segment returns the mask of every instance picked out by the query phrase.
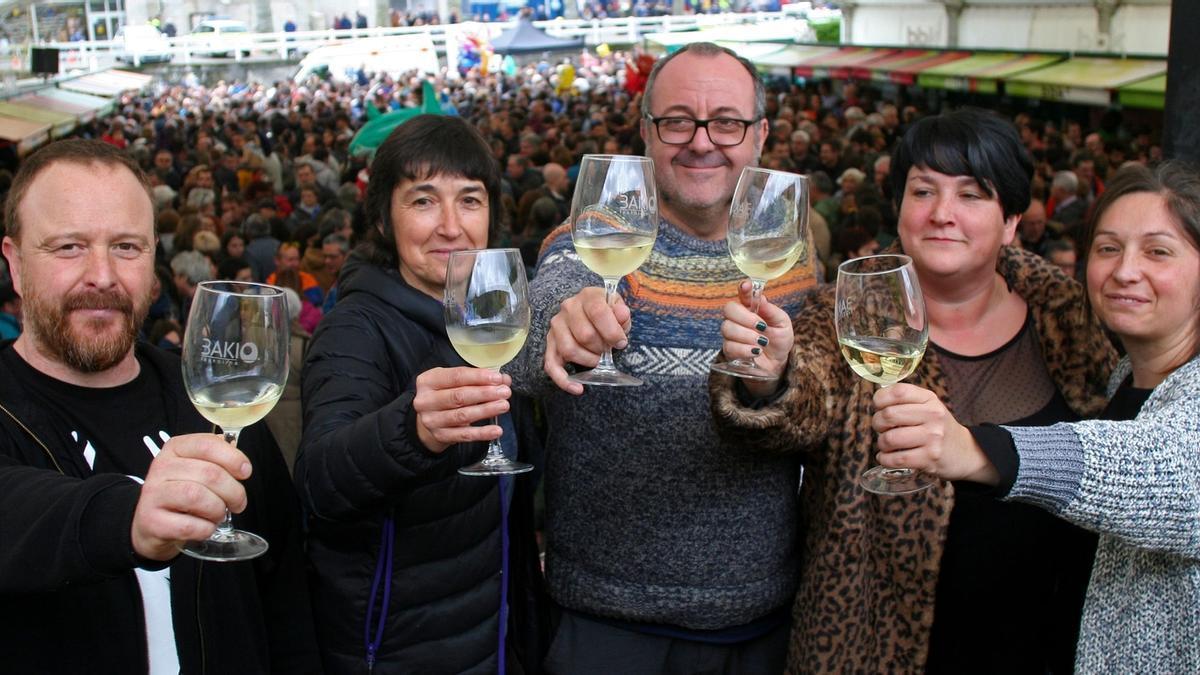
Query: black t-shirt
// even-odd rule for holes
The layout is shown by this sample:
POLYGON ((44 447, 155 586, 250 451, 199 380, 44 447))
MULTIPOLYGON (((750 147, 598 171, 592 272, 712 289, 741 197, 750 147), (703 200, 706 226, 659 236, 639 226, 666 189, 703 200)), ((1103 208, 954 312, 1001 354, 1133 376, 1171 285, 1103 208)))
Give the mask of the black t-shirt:
POLYGON ((1115 421, 1126 421, 1134 419, 1139 413, 1149 397, 1153 393, 1153 389, 1136 388, 1133 384, 1132 375, 1129 375, 1120 385, 1103 412, 1099 419, 1115 421))
POLYGON ((38 404, 69 426, 69 435, 77 444, 77 450, 94 473, 116 473, 144 478, 152 461, 167 439, 167 415, 164 402, 158 394, 163 386, 153 368, 139 360, 140 371, 133 381, 115 387, 105 388, 80 387, 53 378, 33 368, 12 348, 0 353, 6 365, 25 385, 38 404))
MULTIPOLYGON (((97 388, 76 386, 53 378, 33 368, 12 348, 0 351, 0 357, 8 368, 25 386, 34 402, 47 410, 52 417, 66 425, 65 436, 75 443, 75 464, 81 472, 89 468, 94 473, 112 473, 144 479, 151 463, 167 440, 168 417, 165 402, 159 394, 164 387, 156 369, 139 357, 139 373, 132 381, 115 387, 97 388)), ((175 637, 170 590, 171 567, 151 571, 137 568, 134 572, 139 586, 146 633, 146 644, 152 670, 174 671, 179 669, 179 659, 175 637)))
MULTIPOLYGON (((943 550, 927 666, 927 673, 979 673, 1043 675, 1049 673, 1071 672, 1082 603, 1094 556, 1095 536, 1028 504, 998 502, 991 494, 959 483, 943 550)), ((1028 314, 1023 327, 1010 341, 992 353, 979 356, 958 356, 934 345, 946 374, 950 402, 956 416, 970 423, 991 422, 1022 426, 1040 426, 1077 419, 1056 387, 1045 366, 1032 317, 1028 314)))
MULTIPOLYGON (((1053 597, 1057 599, 1043 614, 1050 622, 1031 614, 1027 620, 1045 626, 1049 641, 1049 673, 1071 672, 1073 652, 1065 649, 1078 635, 1079 610, 1086 592, 1090 569, 1094 559, 1096 535, 1057 519, 1057 541, 1046 548, 1046 556, 1056 555, 1060 560, 1054 582, 1053 597)), ((1000 474, 999 488, 993 491, 979 490, 968 499, 975 500, 988 494, 1007 494, 1016 480, 1019 467, 1018 455, 1011 435, 1000 427, 989 424, 970 428, 974 437, 1000 474)), ((1133 387, 1131 375, 1123 381, 1098 419, 1117 421, 1131 420, 1136 417, 1153 390, 1133 387)), ((1000 645, 1020 654, 1028 653, 1030 647, 1016 644, 1009 640, 998 639, 1000 645)), ((1051 419, 1031 424, 1027 419, 1023 425, 1046 425, 1055 422, 1051 419)), ((1041 511, 1030 505, 1004 504, 1008 506, 1041 511)), ((988 622, 996 620, 996 611, 987 612, 988 622)), ((958 484, 958 488, 971 491, 969 484, 958 484)), ((1009 606, 1020 607, 1022 603, 1014 601, 1009 606)), ((1047 512, 1041 512, 1043 517, 1051 518, 1047 512)))

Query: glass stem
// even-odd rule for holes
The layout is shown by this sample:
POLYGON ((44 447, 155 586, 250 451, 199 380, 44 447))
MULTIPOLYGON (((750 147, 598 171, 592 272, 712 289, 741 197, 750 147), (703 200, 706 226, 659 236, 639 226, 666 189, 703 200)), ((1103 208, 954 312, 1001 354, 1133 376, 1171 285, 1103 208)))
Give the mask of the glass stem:
MULTIPOLYGON (((766 284, 765 281, 751 278, 752 290, 750 302, 750 308, 751 312, 757 315, 761 300, 762 294, 766 284)), ((752 366, 757 367, 755 355, 751 355, 747 362, 752 366)))
MULTIPOLYGON (((217 538, 228 535, 234 531, 231 511, 226 507, 224 517, 222 521, 217 527, 212 537, 217 538)), ((222 429, 223 439, 232 446, 236 448, 240 436, 241 428, 235 429, 222 429)))
MULTIPOLYGON (((487 455, 484 462, 494 461, 502 461, 505 459, 501 443, 499 438, 490 441, 488 446, 487 455)), ((494 415, 491 419, 491 425, 499 425, 498 415, 494 415)), ((501 372, 499 367, 489 369, 497 373, 501 372)))
MULTIPOLYGON (((892 468, 880 467, 884 477, 897 478, 901 478, 906 477, 913 473, 913 469, 901 468, 892 468)), ((894 383, 889 384, 880 384, 878 388, 883 389, 891 387, 894 383)))
POLYGON ((762 294, 766 284, 766 282, 758 279, 751 279, 752 283, 752 289, 750 309, 752 313, 757 314, 761 299, 762 294))
MULTIPOLYGON (((595 370, 604 371, 615 371, 616 369, 612 354, 612 347, 606 347, 595 370)), ((619 279, 611 278, 604 279, 606 305, 612 306, 615 300, 619 279)))

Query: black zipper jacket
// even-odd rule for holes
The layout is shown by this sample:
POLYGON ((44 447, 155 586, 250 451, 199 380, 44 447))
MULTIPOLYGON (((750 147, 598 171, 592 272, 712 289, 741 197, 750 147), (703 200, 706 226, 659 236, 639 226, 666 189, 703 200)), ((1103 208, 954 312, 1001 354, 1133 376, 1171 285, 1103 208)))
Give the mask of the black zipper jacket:
MULTIPOLYGON (((325 668, 336 673, 367 672, 364 633, 376 634, 378 622, 366 627, 368 601, 376 572, 385 517, 394 518, 390 600, 374 673, 490 673, 496 671, 501 560, 500 499, 497 479, 460 476, 456 470, 483 457, 486 444, 460 444, 434 455, 417 440, 412 405, 417 375, 433 367, 466 366, 447 340, 441 303, 406 284, 397 272, 364 262, 355 253, 340 274, 338 306, 323 319, 310 344, 303 375, 304 432, 296 465, 296 482, 308 519, 308 552, 315 570, 314 605, 325 668)), ((509 520, 510 546, 508 673, 538 671, 545 642, 543 592, 532 521, 532 495, 537 476, 532 473, 515 477, 509 520)), ((534 431, 530 402, 514 396, 511 409, 521 458, 539 466, 541 442, 534 431)))
MULTIPOLYGON (((7 673, 132 674, 148 672, 148 660, 143 608, 134 568, 160 569, 165 565, 136 558, 131 546, 130 527, 141 486, 123 474, 92 474, 70 440, 68 425, 34 403, 20 381, 0 364, 0 670, 7 673)), ((246 485, 249 503, 246 512, 235 516, 235 525, 263 535, 271 546, 267 554, 251 562, 206 563, 181 555, 170 562, 172 615, 181 672, 220 675, 236 673, 307 673, 320 672, 300 546, 299 510, 283 459, 264 424, 246 429, 239 442, 255 468, 246 485)), ((212 425, 199 416, 186 397, 178 357, 140 343, 136 349, 142 366, 153 368, 166 387, 163 393, 170 435, 213 431, 212 425)))

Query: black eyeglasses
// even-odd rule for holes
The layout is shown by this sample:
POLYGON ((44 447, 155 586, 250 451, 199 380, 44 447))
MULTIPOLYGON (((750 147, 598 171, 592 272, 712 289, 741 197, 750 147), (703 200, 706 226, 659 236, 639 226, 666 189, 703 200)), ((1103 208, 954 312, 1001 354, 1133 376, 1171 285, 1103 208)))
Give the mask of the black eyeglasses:
POLYGON ((714 145, 724 147, 737 146, 743 142, 748 128, 759 120, 755 119, 748 120, 733 118, 696 119, 687 117, 655 117, 647 115, 646 119, 653 123, 660 141, 669 145, 688 145, 699 128, 705 128, 710 140, 714 145))

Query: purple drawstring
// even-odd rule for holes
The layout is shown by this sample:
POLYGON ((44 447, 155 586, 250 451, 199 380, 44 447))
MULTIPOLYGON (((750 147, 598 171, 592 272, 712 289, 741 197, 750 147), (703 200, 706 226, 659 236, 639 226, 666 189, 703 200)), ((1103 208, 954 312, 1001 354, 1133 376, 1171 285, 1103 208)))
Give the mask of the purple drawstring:
MULTIPOLYGON (((390 516, 385 519, 382 530, 380 548, 370 593, 364 630, 364 638, 368 671, 372 672, 383 636, 390 600, 393 561, 394 521, 390 516), (381 580, 384 584, 382 602, 377 620, 373 621, 377 597, 381 580), (371 632, 373 622, 375 627, 374 636, 371 632)), ((508 493, 511 489, 512 477, 504 476, 499 478, 499 491, 501 503, 501 523, 502 557, 500 607, 499 618, 498 675, 506 675, 506 648, 507 636, 509 557, 510 544, 508 524, 509 508, 508 493)))
POLYGON ((366 649, 366 660, 369 672, 373 670, 377 653, 382 641, 390 599, 393 559, 394 519, 390 516, 385 519, 382 531, 380 548, 370 594, 364 631, 364 638, 366 649), (374 636, 371 635, 372 617, 375 607, 375 601, 382 576, 384 583, 382 603, 376 625, 374 636))
POLYGON ((506 644, 508 609, 509 543, 509 534, 508 523, 509 505, 507 494, 511 488, 512 476, 500 476, 499 481, 499 488, 501 503, 502 568, 500 606, 499 618, 500 622, 499 629, 498 671, 499 675, 505 675, 506 667, 506 644))

